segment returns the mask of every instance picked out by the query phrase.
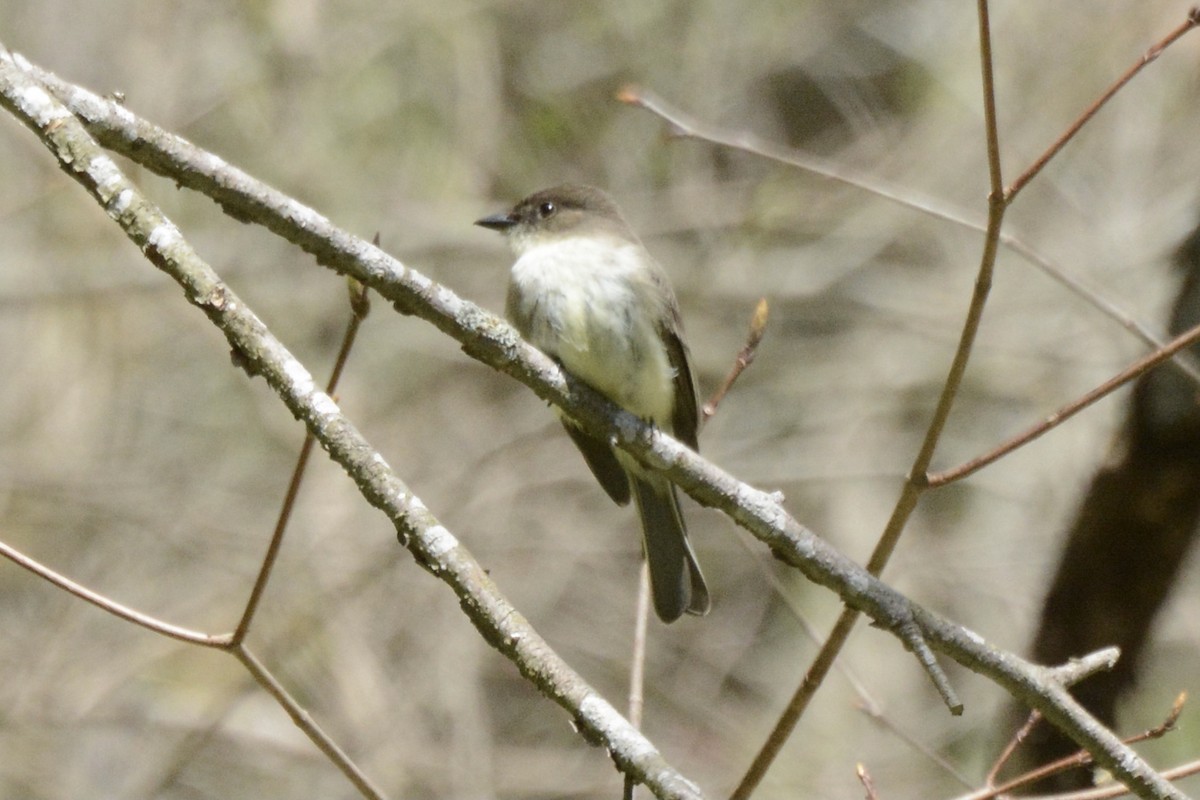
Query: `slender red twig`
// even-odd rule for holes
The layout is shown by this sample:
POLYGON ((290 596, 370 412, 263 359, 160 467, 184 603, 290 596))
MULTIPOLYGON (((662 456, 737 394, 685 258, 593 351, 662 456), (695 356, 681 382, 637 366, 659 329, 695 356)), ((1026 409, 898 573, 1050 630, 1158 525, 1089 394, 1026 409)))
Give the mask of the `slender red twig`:
POLYGON ((188 643, 215 648, 226 648, 232 643, 232 634, 210 634, 189 629, 169 623, 119 603, 72 580, 8 545, 0 541, 0 554, 34 574, 75 596, 113 615, 159 634, 188 643))
MULTIPOLYGON (((990 800, 1023 788, 1056 774, 1092 764, 1095 759, 1087 752, 1082 750, 1031 770, 999 785, 993 785, 995 776, 999 768, 1042 716, 1035 711, 1012 739, 994 768, 989 774, 986 788, 961 797, 956 800, 990 800)), ((1182 692, 1176 698, 1167 715, 1160 724, 1150 729, 1122 739, 1125 744, 1132 744, 1161 737, 1175 730, 1187 698, 1187 692, 1182 692)), ((1128 789, 1119 784, 1114 787, 1104 787, 1103 791, 1116 790, 1110 797, 1128 793, 1128 789)), ((1068 797, 1091 796, 1092 789, 1084 792, 1072 793, 1068 797)), ((1167 771, 1162 771, 1163 776, 1171 780, 1177 779, 1181 775, 1172 775, 1167 771)))
POLYGON ((1108 101, 1143 69, 1158 58, 1168 47, 1188 32, 1200 25, 1200 7, 1194 7, 1189 10, 1186 20, 1152 46, 1069 126, 1050 146, 1047 150, 1026 169, 1005 191, 1006 202, 1010 202, 1080 130, 1108 101))
POLYGON ((730 370, 722 383, 710 398, 704 405, 702 411, 702 423, 715 415, 723 399, 741 375, 753 362, 764 336, 769 314, 769 307, 765 297, 759 300, 752 315, 745 344, 738 353, 730 370))
POLYGON ((1135 362, 1129 367, 1080 397, 1057 410, 1038 423, 987 452, 951 469, 928 474, 926 480, 929 486, 940 486, 960 480, 976 472, 1046 433, 1089 406, 1168 359, 1177 352, 1186 348, 1200 340, 1200 325, 1173 339, 1167 346, 1135 362))

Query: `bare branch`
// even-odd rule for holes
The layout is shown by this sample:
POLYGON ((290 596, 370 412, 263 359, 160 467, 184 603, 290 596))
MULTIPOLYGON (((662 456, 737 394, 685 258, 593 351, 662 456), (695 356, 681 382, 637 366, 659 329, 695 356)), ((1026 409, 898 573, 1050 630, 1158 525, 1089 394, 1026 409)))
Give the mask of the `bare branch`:
POLYGON ((1189 11, 1185 21, 1152 46, 1065 130, 1039 158, 1032 163, 1005 191, 1005 202, 1010 202, 1082 128, 1104 105, 1145 67, 1154 61, 1172 44, 1191 30, 1200 25, 1200 9, 1194 7, 1189 11))
POLYGON ((243 643, 239 642, 231 646, 230 651, 246 668, 260 685, 264 687, 289 715, 293 721, 330 760, 343 771, 362 795, 370 800, 383 800, 386 796, 353 762, 350 758, 293 697, 279 681, 243 643))
POLYGON ((1036 439, 1064 422, 1086 408, 1142 375, 1169 358, 1200 340, 1200 326, 1196 326, 1176 338, 1159 350, 1137 361, 1100 385, 1062 407, 1045 418, 987 452, 951 469, 928 474, 926 480, 931 487, 940 486, 963 479, 1036 439))
POLYGON ((702 411, 702 421, 706 421, 715 415, 721 402, 743 372, 753 363, 759 346, 764 336, 770 308, 765 297, 759 300, 752 315, 745 344, 738 353, 730 370, 719 387, 704 405, 702 411))
POLYGON ((232 640, 232 634, 209 634, 177 626, 119 603, 64 576, 3 542, 0 542, 0 555, 73 595, 109 613, 159 634, 181 641, 202 646, 218 648, 226 647, 232 640))
POLYGON ((1003 749, 986 776, 985 785, 990 789, 995 786, 997 777, 1005 765, 1009 762, 1016 751, 1042 719, 1041 713, 1035 710, 1028 715, 1026 720, 1010 739, 1003 749))

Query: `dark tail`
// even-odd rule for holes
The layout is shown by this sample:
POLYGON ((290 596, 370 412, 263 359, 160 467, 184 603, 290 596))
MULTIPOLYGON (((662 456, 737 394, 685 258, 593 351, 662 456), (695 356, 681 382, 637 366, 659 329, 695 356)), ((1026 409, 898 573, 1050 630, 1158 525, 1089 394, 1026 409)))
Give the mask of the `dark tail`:
POLYGON ((686 612, 695 615, 707 614, 711 606, 709 593, 694 554, 688 541, 674 485, 660 476, 640 476, 631 475, 630 479, 643 527, 645 553, 648 563, 655 609, 659 617, 665 622, 673 622, 686 612))

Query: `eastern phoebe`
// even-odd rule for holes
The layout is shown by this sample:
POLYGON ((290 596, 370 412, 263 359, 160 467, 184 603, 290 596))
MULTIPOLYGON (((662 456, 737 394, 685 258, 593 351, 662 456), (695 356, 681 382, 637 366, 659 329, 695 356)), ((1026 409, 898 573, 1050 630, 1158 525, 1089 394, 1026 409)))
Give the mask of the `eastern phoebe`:
MULTIPOLYGON (((485 217, 474 224, 504 233, 517 258, 511 270, 505 314, 527 340, 560 363, 566 370, 627 410, 666 429, 690 448, 697 449, 698 404, 676 299, 665 274, 627 224, 612 199, 598 188, 565 184, 529 195, 508 212, 485 217)), ((635 500, 641 519, 656 612, 663 621, 672 622, 685 613, 705 615, 711 606, 708 590, 688 540, 674 485, 602 439, 593 436, 563 417, 564 426, 604 490, 620 506, 635 500)))

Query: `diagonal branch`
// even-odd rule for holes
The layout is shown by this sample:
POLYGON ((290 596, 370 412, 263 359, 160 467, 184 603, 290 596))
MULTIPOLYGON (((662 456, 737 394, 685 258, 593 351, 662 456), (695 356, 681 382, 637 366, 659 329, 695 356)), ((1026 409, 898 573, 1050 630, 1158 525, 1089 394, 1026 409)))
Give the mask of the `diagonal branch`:
POLYGON ((1189 11, 1185 20, 1163 38, 1152 46, 1140 57, 1115 81, 1050 145, 1048 149, 1025 170, 1004 192, 1006 202, 1010 202, 1062 149, 1095 115, 1114 96, 1145 67, 1154 61, 1172 44, 1200 24, 1200 7, 1193 7, 1189 11))
MULTIPOLYGON (((1144 797, 1184 797, 1130 749, 1077 705, 1051 672, 988 645, 979 636, 921 608, 865 571, 788 515, 779 497, 747 486, 631 414, 621 411, 559 370, 551 360, 519 339, 512 327, 366 243, 332 226, 326 219, 175 137, 161 141, 125 140, 121 131, 107 132, 120 148, 183 184, 206 191, 238 218, 258 221, 315 254, 320 261, 371 286, 405 312, 422 317, 457 339, 468 354, 518 379, 592 430, 606 434, 620 447, 668 475, 698 501, 722 510, 800 571, 911 644, 926 643, 994 681, 1039 710, 1096 756, 1098 762, 1144 797), (169 145, 183 160, 183 170, 175 170, 159 145, 169 145)), ((155 264, 183 286, 187 295, 220 329, 245 362, 265 380, 357 484, 365 499, 392 518, 403 542, 422 565, 454 589, 470 619, 493 646, 516 663, 524 675, 573 715, 586 737, 604 742, 623 771, 634 771, 662 797, 696 797, 699 790, 667 765, 654 747, 561 661, 502 595, 483 569, 410 491, 264 325, 191 250, 175 228, 126 181, 111 160, 98 151, 72 116, 10 60, 0 56, 0 102, 34 131, 155 264)), ((116 113, 148 136, 155 132, 121 108, 116 113)))
POLYGON ((7 558, 30 572, 71 594, 113 615, 159 634, 187 643, 216 648, 228 647, 233 638, 232 634, 211 634, 186 628, 169 623, 115 601, 78 583, 4 543, 0 541, 0 556, 7 558))
MULTIPOLYGON (((263 377, 289 409, 356 482, 365 499, 393 519, 401 540, 422 566, 451 586, 462 599, 465 612, 490 644, 512 660, 530 682, 570 712, 585 739, 604 742, 618 766, 649 786, 661 798, 698 798, 699 790, 666 762, 658 751, 556 654, 499 591, 482 567, 390 469, 381 455, 371 447, 326 393, 318 389, 310 374, 267 329, 265 325, 190 247, 173 223, 139 193, 62 104, 0 56, 0 102, 36 132, 57 157, 63 169, 89 192, 152 263, 184 288, 187 299, 205 313, 222 332, 248 372, 263 377)), ((261 668, 240 643, 234 645, 235 653, 257 677, 261 668)))
POLYGON ((1029 428, 1005 441, 991 450, 956 467, 928 474, 926 479, 930 487, 942 486, 965 478, 1043 435, 1091 405, 1144 374, 1181 351, 1200 341, 1200 325, 1190 329, 1156 351, 1142 358, 1082 396, 1066 404, 1029 428))

